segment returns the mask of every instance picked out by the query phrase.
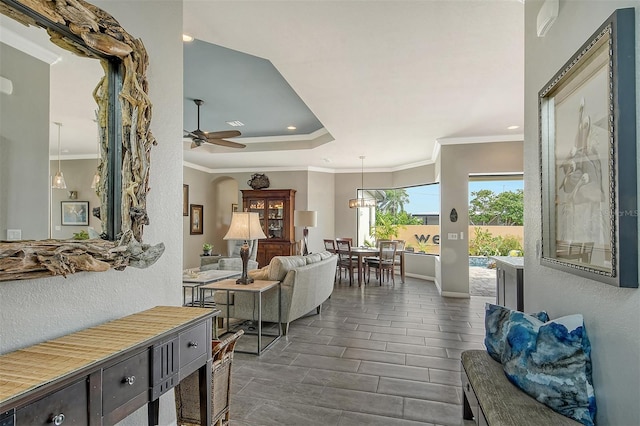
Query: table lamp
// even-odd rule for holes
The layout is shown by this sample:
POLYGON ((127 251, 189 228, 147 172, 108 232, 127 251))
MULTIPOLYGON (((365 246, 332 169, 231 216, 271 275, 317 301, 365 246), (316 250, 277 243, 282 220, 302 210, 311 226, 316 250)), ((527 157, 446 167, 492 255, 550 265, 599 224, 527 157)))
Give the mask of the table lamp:
POLYGON ((235 282, 238 284, 251 284, 254 280, 247 275, 247 267, 249 255, 249 248, 248 241, 267 238, 262 229, 259 218, 258 213, 252 212, 233 212, 232 219, 229 230, 223 239, 226 240, 245 240, 240 250, 240 255, 242 262, 242 276, 235 282))
POLYGON ((301 226, 304 227, 303 232, 303 255, 308 255, 308 227, 317 227, 317 211, 299 211, 295 210, 294 213, 294 226, 299 227, 301 226))

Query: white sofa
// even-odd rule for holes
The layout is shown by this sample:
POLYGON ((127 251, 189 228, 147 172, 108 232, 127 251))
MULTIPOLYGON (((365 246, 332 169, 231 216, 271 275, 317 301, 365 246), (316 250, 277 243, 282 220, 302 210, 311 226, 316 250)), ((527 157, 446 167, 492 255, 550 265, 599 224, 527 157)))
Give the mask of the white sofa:
MULTIPOLYGON (((249 271, 249 276, 257 280, 276 280, 281 281, 281 306, 282 310, 281 319, 284 335, 288 330, 289 323, 315 309, 320 313, 322 303, 329 298, 333 290, 337 260, 337 256, 326 251, 305 256, 277 256, 273 258, 268 266, 258 270, 249 271)), ((236 292, 230 295, 229 317, 237 319, 258 320, 257 297, 247 292, 236 292)), ((263 293, 262 308, 262 321, 273 322, 278 322, 278 308, 277 289, 263 293)), ((221 310, 221 316, 227 319, 227 296, 225 291, 219 291, 214 294, 214 300, 217 308, 221 310)))

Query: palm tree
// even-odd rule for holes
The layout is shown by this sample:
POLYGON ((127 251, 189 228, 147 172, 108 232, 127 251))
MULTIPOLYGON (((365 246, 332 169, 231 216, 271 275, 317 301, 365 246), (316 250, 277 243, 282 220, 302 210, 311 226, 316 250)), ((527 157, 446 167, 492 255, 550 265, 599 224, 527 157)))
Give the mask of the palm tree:
POLYGON ((404 211, 404 205, 409 203, 409 196, 405 189, 395 189, 391 190, 384 190, 384 199, 379 201, 377 207, 381 211, 387 213, 396 214, 404 211))

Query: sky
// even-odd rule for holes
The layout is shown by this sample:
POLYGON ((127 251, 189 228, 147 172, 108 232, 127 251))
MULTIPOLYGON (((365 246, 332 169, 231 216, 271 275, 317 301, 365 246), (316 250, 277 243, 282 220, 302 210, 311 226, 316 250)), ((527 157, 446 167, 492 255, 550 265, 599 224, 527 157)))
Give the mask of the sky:
MULTIPOLYGON (((439 184, 434 184, 405 188, 410 198, 410 202, 404 206, 406 211, 413 214, 439 213, 439 192, 440 188, 439 184)), ((518 189, 523 189, 523 180, 513 180, 497 181, 493 180, 491 181, 469 181, 469 199, 472 198, 471 193, 483 189, 488 189, 497 194, 506 191, 515 191, 518 189)))

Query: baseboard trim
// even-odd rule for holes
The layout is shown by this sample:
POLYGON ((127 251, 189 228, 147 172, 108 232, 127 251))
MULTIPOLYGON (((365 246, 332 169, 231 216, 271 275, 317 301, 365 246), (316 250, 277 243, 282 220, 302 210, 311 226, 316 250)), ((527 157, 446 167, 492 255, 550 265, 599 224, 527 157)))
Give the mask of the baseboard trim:
POLYGON ((469 299, 471 294, 467 293, 454 292, 444 291, 440 291, 441 295, 441 296, 445 297, 458 298, 464 298, 469 299))
POLYGON ((412 273, 405 273, 405 277, 409 277, 424 280, 431 281, 435 281, 435 277, 434 277, 423 275, 412 273))

